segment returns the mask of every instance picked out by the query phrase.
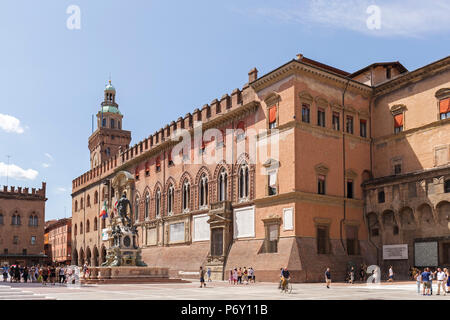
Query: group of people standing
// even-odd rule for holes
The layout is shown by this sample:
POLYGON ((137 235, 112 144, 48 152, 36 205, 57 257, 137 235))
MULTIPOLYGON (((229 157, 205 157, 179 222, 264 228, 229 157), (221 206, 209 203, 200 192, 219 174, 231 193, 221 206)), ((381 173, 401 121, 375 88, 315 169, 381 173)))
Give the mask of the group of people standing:
POLYGON ((422 271, 418 269, 413 269, 413 276, 416 281, 417 287, 417 293, 421 294, 420 290, 422 286, 422 294, 429 296, 433 294, 433 281, 436 280, 437 282, 437 295, 440 295, 441 289, 442 287, 443 295, 447 295, 447 293, 450 293, 450 270, 446 268, 442 269, 438 267, 435 271, 427 267, 422 271))
POLYGON ((18 265, 13 265, 9 266, 5 265, 2 268, 3 281, 6 282, 9 280, 11 282, 19 283, 23 281, 25 283, 30 282, 35 283, 39 282, 46 286, 49 283, 54 285, 57 283, 63 284, 66 283, 68 274, 71 274, 72 270, 64 265, 54 265, 50 264, 48 265, 34 265, 30 267, 18 265))
POLYGON ((241 267, 237 268, 237 267, 229 271, 229 283, 234 285, 239 284, 244 284, 242 283, 248 284, 251 282, 255 283, 255 272, 253 268, 251 266, 248 270, 246 267, 241 268, 241 267))

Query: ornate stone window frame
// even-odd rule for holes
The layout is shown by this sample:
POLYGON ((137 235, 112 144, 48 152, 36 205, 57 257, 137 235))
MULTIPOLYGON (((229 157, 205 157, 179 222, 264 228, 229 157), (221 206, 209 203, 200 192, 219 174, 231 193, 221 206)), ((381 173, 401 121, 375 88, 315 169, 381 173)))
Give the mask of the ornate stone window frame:
POLYGON ((271 91, 263 100, 266 105, 266 111, 267 115, 266 120, 266 127, 268 131, 269 132, 270 132, 269 123, 269 111, 271 107, 276 106, 276 124, 275 128, 279 127, 280 123, 279 122, 279 110, 281 98, 279 94, 274 91, 271 91))
POLYGON ((325 178, 324 194, 326 194, 326 185, 327 175, 329 171, 329 167, 322 163, 319 163, 319 164, 315 166, 316 177, 317 185, 319 182, 319 180, 321 176, 324 176, 325 178))
POLYGON ((437 120, 439 121, 441 120, 440 115, 440 102, 445 99, 450 98, 450 88, 442 88, 435 93, 435 96, 437 100, 436 102, 437 106, 437 120))
MULTIPOLYGON (((275 184, 276 192, 275 196, 279 194, 279 181, 278 176, 280 164, 280 162, 276 160, 272 159, 269 159, 264 162, 263 166, 266 170, 266 175, 267 177, 266 182, 266 186, 265 191, 266 189, 265 196, 269 196, 269 184, 268 177, 269 179, 269 174, 275 171, 276 177, 276 182, 275 184)), ((270 196, 274 196, 275 195, 270 195, 270 196)))
POLYGON ((273 252, 269 249, 270 247, 270 241, 276 241, 278 242, 280 238, 281 226, 282 219, 278 216, 273 215, 263 219, 262 220, 264 224, 265 233, 264 244, 265 249, 264 252, 266 253, 275 253, 279 251, 277 250, 273 252), (276 229, 277 227, 277 239, 275 240, 270 240, 270 227, 275 226, 276 229))
MULTIPOLYGON (((406 113, 407 109, 406 105, 402 104, 397 104, 390 107, 390 111, 392 115, 392 120, 394 123, 394 117, 399 114, 402 114, 403 118, 403 127, 402 131, 405 131, 406 129, 406 113)), ((396 125, 392 126, 395 127, 395 126, 396 125)))

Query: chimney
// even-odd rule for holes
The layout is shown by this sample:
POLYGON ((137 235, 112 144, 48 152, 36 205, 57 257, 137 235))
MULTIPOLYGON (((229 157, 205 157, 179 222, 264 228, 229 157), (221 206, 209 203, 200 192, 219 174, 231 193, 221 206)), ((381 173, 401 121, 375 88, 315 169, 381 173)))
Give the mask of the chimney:
POLYGON ((304 56, 302 56, 304 55, 300 53, 296 55, 296 60, 300 61, 301 60, 302 60, 304 56))
POLYGON ((249 83, 253 82, 254 81, 258 78, 258 70, 255 68, 254 68, 248 73, 249 77, 249 83))

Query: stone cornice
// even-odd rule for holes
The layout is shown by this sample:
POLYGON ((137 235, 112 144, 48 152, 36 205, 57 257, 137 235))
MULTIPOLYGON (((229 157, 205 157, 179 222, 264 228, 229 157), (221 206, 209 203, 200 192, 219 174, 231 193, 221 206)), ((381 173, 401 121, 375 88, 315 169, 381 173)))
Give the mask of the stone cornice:
POLYGON ((375 87, 374 92, 375 97, 383 95, 403 87, 409 84, 415 83, 425 78, 450 69, 450 56, 447 57, 432 63, 428 65, 410 72, 404 74, 392 80, 379 85, 380 86, 375 87))
POLYGON ((348 81, 349 89, 350 90, 358 91, 367 97, 372 93, 372 88, 364 84, 330 71, 323 69, 319 67, 310 65, 297 60, 292 60, 249 84, 257 92, 291 75, 302 75, 306 74, 312 76, 318 76, 335 84, 345 86, 348 81))
POLYGON ((362 185, 366 190, 375 189, 387 185, 403 183, 414 182, 438 176, 444 176, 450 174, 450 166, 440 167, 431 169, 423 170, 404 174, 387 176, 373 179, 363 182, 362 185))
POLYGON ((339 196, 326 195, 322 195, 313 193, 309 193, 300 191, 294 191, 292 192, 279 194, 274 196, 268 196, 254 200, 256 207, 263 207, 270 206, 278 204, 283 204, 293 202, 307 202, 316 203, 324 205, 328 205, 343 206, 345 200, 347 206, 357 208, 363 208, 364 202, 363 200, 353 199, 344 198, 339 196))
POLYGON ((425 125, 407 130, 400 132, 401 133, 387 135, 372 139, 375 145, 380 143, 389 142, 393 140, 402 139, 406 138, 412 135, 412 134, 419 133, 423 131, 430 130, 436 128, 440 126, 449 125, 450 123, 450 117, 449 119, 439 120, 429 123, 425 125))

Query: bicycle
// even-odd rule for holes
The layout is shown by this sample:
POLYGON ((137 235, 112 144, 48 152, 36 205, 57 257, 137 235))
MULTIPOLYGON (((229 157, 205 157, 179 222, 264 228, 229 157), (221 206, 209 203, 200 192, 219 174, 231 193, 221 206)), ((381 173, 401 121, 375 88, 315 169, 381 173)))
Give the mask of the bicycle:
POLYGON ((285 292, 283 293, 290 293, 288 294, 292 293, 293 288, 291 283, 290 280, 288 280, 286 285, 283 288, 283 285, 281 286, 280 291, 281 293, 285 292))

